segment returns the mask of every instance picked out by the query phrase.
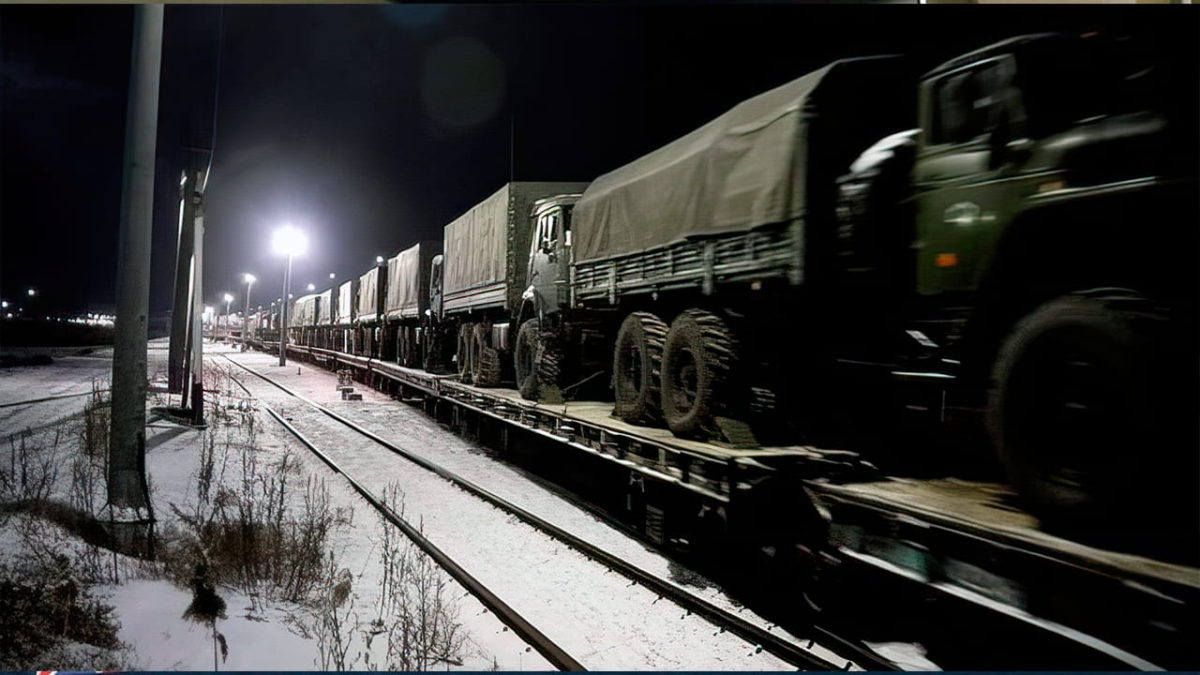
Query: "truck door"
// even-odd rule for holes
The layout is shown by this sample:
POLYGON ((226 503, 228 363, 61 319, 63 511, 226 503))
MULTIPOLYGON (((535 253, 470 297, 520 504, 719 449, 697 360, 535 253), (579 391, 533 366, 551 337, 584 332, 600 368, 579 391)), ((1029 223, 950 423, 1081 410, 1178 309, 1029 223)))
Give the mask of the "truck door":
POLYGON ((921 114, 923 133, 914 172, 916 195, 916 280, 919 295, 973 290, 1003 223, 1007 222, 1020 188, 1023 167, 1014 164, 1005 146, 1021 136, 1022 115, 1018 92, 1014 84, 1015 65, 1011 55, 998 55, 948 72, 922 83, 921 114))
POLYGON ((566 239, 565 216, 564 207, 555 206, 538 213, 536 220, 536 226, 530 268, 530 283, 536 295, 539 309, 546 314, 554 314, 566 304, 566 285, 560 282, 566 278, 569 256, 565 251, 566 239))

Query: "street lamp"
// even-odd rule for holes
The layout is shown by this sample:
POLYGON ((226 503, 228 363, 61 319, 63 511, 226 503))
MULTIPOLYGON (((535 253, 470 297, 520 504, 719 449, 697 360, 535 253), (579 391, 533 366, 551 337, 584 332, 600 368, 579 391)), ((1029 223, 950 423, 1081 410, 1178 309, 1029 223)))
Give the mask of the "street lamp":
POLYGON ((243 317, 242 340, 242 351, 246 351, 247 347, 248 329, 246 321, 249 315, 250 301, 250 295, 252 284, 256 281, 256 277, 252 274, 248 273, 243 273, 243 280, 247 287, 245 295, 245 309, 243 317))
POLYGON ((311 292, 315 290, 315 286, 312 282, 307 285, 307 289, 310 293, 311 292))
POLYGON ((230 327, 230 320, 229 316, 230 310, 230 305, 234 298, 230 293, 223 293, 223 299, 226 305, 225 318, 225 325, 227 329, 230 327))
POLYGON ((31 287, 27 291, 27 295, 30 297, 35 297, 37 293, 36 289, 31 287))
MULTIPOLYGON (((307 244, 307 238, 301 231, 291 226, 287 225, 275 231, 272 240, 272 245, 276 254, 286 256, 286 261, 284 275, 283 296, 289 296, 291 267, 293 256, 304 254, 307 244)), ((286 363, 287 325, 287 304, 281 301, 279 353, 279 366, 284 367, 286 363)))
POLYGON ((336 277, 335 273, 330 272, 332 273, 329 274, 329 279, 333 281, 336 277))

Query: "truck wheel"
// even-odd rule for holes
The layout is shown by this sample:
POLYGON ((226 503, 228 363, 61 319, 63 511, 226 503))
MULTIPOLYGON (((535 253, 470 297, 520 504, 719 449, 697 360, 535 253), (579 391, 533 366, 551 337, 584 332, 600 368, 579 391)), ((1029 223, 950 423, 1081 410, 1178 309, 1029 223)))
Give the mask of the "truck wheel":
POLYGON ((721 412, 726 394, 725 387, 730 373, 735 366, 737 346, 731 330, 719 316, 705 310, 691 309, 680 314, 671 325, 664 347, 662 370, 662 411, 668 426, 677 436, 706 438, 715 434, 714 416, 721 412))
POLYGON ((458 373, 462 382, 467 383, 471 383, 474 368, 472 355, 473 347, 473 324, 462 324, 459 329, 456 352, 458 373))
POLYGON ((539 321, 535 317, 524 322, 519 329, 514 350, 514 365, 517 387, 522 397, 528 400, 536 400, 538 393, 538 378, 536 367, 538 347, 539 321))
POLYGON ((547 330, 540 333, 535 362, 535 367, 538 395, 542 400, 548 403, 563 403, 563 398, 561 387, 561 372, 564 359, 563 346, 558 334, 553 331, 547 330))
POLYGON ((1156 335, 1166 322, 1144 301, 1131 297, 1066 296, 1047 302, 1020 321, 1001 346, 994 367, 987 416, 989 431, 1005 469, 1032 513, 1051 523, 1072 525, 1117 513, 1118 501, 1127 514, 1136 507, 1135 486, 1141 482, 1130 475, 1129 452, 1157 446, 1164 423, 1154 374, 1163 372, 1155 361, 1156 335))
POLYGON ((473 358, 472 371, 474 385, 485 387, 498 386, 501 382, 502 366, 498 350, 489 345, 489 335, 490 328, 486 323, 474 324, 473 358))
POLYGON ((629 423, 650 423, 660 419, 660 376, 664 341, 667 331, 667 325, 655 315, 645 312, 635 312, 626 317, 617 334, 614 350, 613 383, 616 399, 614 413, 619 419, 629 423))

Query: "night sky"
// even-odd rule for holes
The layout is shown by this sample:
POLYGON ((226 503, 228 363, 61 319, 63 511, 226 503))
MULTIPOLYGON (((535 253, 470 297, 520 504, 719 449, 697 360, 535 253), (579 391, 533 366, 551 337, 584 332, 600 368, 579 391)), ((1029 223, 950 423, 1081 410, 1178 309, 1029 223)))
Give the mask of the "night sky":
MULTIPOLYGON (((219 34, 220 80, 212 174, 206 199, 205 300, 214 305, 225 290, 240 296, 240 272, 257 274, 255 304, 279 297, 283 263, 269 252, 270 231, 289 221, 310 234, 310 251, 294 266, 294 292, 366 271, 377 255, 390 256, 421 238, 439 237, 443 225, 510 180, 589 180, 689 131, 743 99, 792 79, 837 57, 907 52, 925 66, 1015 33, 1102 29, 1148 34, 1159 43, 1196 45, 1195 6, 644 6, 168 6, 166 14, 157 155, 151 313, 159 316, 169 310, 177 230, 178 179, 189 149, 211 146, 219 34)), ((0 297, 11 301, 35 285, 47 310, 111 309, 115 293, 116 246, 132 15, 131 7, 7 6, 0 6, 0 297)), ((890 105, 863 91, 862 105, 890 105)))

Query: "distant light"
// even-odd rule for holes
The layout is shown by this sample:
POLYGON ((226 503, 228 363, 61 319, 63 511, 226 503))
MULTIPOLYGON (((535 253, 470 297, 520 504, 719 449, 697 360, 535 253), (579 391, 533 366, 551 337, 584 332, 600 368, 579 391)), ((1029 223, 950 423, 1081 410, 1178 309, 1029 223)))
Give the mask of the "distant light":
POLYGON ((335 279, 336 276, 335 273, 330 273, 329 276, 330 280, 335 279))
POLYGON ((27 290, 27 294, 30 298, 31 297, 35 296, 37 292, 35 288, 30 288, 27 290))
POLYGON ((314 291, 315 289, 315 285, 311 283, 310 282, 307 286, 307 290, 310 291, 314 291))
POLYGON ((223 296, 223 300, 227 303, 231 303, 234 299, 233 295, 229 294, 230 293, 225 293, 223 296))
POLYGON ((255 283, 257 280, 254 275, 246 272, 243 276, 244 283, 251 284, 255 283))
POLYGON ((293 294, 289 293, 288 295, 288 299, 290 300, 294 298, 293 294))
POLYGON ((287 225, 275 231, 272 238, 272 247, 277 255, 294 256, 302 255, 306 249, 307 245, 307 237, 299 230, 289 225, 287 225))
POLYGON ((11 313, 7 313, 6 316, 6 318, 11 319, 13 318, 13 314, 11 313))
POLYGON ((384 262, 384 258, 381 256, 377 256, 376 258, 376 262, 377 264, 381 264, 384 262))
POLYGON ((6 301, 0 301, 0 308, 7 308, 8 306, 8 302, 6 301))

